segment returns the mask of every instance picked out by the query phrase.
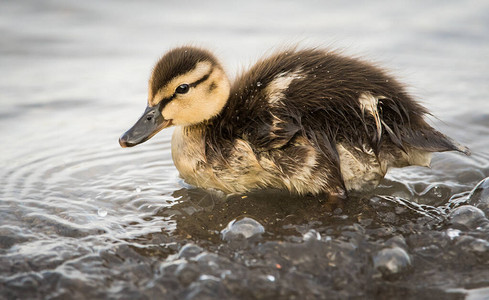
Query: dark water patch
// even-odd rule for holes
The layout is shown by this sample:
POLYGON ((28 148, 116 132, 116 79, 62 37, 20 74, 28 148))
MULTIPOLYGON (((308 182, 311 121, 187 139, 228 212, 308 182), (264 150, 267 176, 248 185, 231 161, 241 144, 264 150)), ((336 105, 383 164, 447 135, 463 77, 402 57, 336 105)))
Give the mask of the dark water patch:
MULTIPOLYGON (((488 222, 484 214, 471 208, 468 215, 475 223, 465 222, 466 217, 462 210, 469 205, 460 200, 458 206, 446 212, 443 208, 417 203, 397 197, 377 195, 352 198, 342 204, 332 204, 313 197, 298 198, 273 191, 228 197, 198 189, 182 189, 174 193, 172 205, 157 210, 155 216, 148 215, 148 221, 161 216, 175 223, 173 230, 137 235, 133 238, 101 243, 101 249, 95 252, 88 247, 69 249, 65 240, 54 257, 42 255, 39 260, 33 259, 26 265, 18 265, 18 261, 10 259, 1 265, 10 266, 12 276, 2 279, 3 294, 8 296, 19 293, 18 285, 25 287, 24 295, 47 297, 79 293, 79 289, 88 289, 83 296, 98 297, 153 297, 157 295, 168 297, 198 299, 202 297, 247 298, 320 298, 327 293, 332 299, 348 297, 386 297, 394 295, 414 296, 429 292, 451 299, 459 299, 465 292, 451 289, 466 272, 460 270, 471 268, 470 274, 479 274, 477 287, 487 286, 487 265, 489 250, 489 230, 480 227, 488 222), (244 219, 245 228, 231 228, 244 219), (425 276, 430 276, 430 284, 426 286, 425 276), (228 236, 233 229, 235 234, 228 236)), ((483 182, 473 191, 465 194, 466 198, 476 202, 485 191, 483 182)), ((71 232, 75 239, 95 238, 95 232, 82 238, 71 232)), ((45 248, 41 253, 54 252, 45 248)), ((99 231, 101 238, 106 234, 99 231)), ((128 224, 137 227, 137 223, 128 224)))
POLYGON ((480 209, 484 212, 486 216, 489 216, 489 178, 486 178, 476 185, 476 187, 467 195, 468 199, 467 198, 467 203, 476 207, 480 209))
MULTIPOLYGON (((21 295, 40 298, 73 295, 81 297, 158 297, 198 299, 203 297, 244 298, 321 298, 326 294, 333 299, 349 297, 388 297, 393 295, 413 297, 429 292, 450 299, 458 299, 468 292, 452 288, 460 286, 460 276, 479 274, 478 279, 464 280, 482 287, 489 285, 487 267, 489 248, 488 220, 484 212, 487 180, 481 181, 474 189, 455 195, 448 184, 441 186, 448 191, 443 194, 443 201, 431 190, 437 186, 428 182, 417 188, 416 182, 388 180, 371 195, 354 195, 343 203, 329 203, 326 199, 314 197, 295 197, 279 191, 265 191, 225 197, 221 194, 193 188, 181 188, 168 195, 163 184, 147 186, 124 176, 109 185, 103 184, 114 179, 119 169, 114 166, 106 176, 100 174, 91 181, 92 174, 63 177, 70 182, 80 180, 79 191, 67 189, 68 195, 52 190, 50 194, 53 198, 45 203, 32 199, 18 206, 22 212, 19 220, 12 220, 30 228, 31 235, 6 228, 3 251, 1 287, 4 296, 21 295), (100 211, 94 203, 79 200, 93 197, 93 189, 101 191, 99 201, 116 200, 124 213, 116 213, 111 205, 100 211), (81 211, 67 210, 61 204, 63 200, 69 203, 86 206, 81 211), (393 196, 391 191, 406 191, 407 198, 393 196), (130 209, 139 211, 139 215, 126 215, 130 209), (103 221, 115 213, 118 220, 103 221), (91 210, 93 215, 90 220, 86 214, 91 210), (430 276, 429 286, 424 278, 430 276)), ((155 147, 129 157, 145 157, 151 162, 155 147)), ((150 173, 165 166, 149 163, 143 169, 150 173)), ((104 165, 110 157, 93 160, 93 165, 104 165)), ((79 159, 90 161, 91 153, 79 159)), ((124 175, 131 170, 121 165, 124 175)), ((57 172, 73 172, 60 168, 57 172)), ((76 166, 76 161, 65 168, 76 166)), ((88 162, 83 168, 91 168, 88 162)))

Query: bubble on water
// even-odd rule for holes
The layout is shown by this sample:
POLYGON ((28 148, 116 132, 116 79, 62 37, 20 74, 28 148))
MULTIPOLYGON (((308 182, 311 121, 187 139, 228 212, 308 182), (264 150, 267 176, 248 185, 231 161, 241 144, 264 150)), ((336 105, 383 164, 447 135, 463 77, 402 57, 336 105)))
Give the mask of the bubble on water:
POLYGON ((399 247, 403 249, 407 249, 408 247, 406 241, 403 236, 399 235, 398 235, 391 238, 385 242, 385 245, 389 247, 399 247))
POLYGON ((449 197, 451 192, 450 188, 442 185, 437 184, 433 184, 426 187, 426 189, 420 195, 429 199, 442 199, 447 198, 449 197))
POLYGON ((219 265, 224 266, 225 264, 220 256, 214 253, 203 252, 195 257, 194 260, 200 264, 198 265, 205 266, 215 268, 219 268, 219 265))
POLYGON ((317 240, 321 240, 321 235, 320 233, 313 229, 311 229, 303 235, 303 239, 304 241, 317 240))
POLYGON ((98 216, 102 217, 106 217, 108 213, 107 210, 103 209, 104 208, 99 208, 97 212, 98 216))
POLYGON ((135 190, 136 193, 139 193, 143 190, 139 187, 137 187, 135 190))
POLYGON ((221 279, 224 279, 228 277, 233 274, 231 270, 226 270, 222 271, 220 275, 221 279))
POLYGON ((399 247, 394 247, 390 248, 383 249, 376 254, 373 259, 374 264, 374 268, 378 270, 384 278, 394 277, 407 270, 410 268, 412 263, 411 258, 407 252, 403 249, 399 247))
POLYGON ((181 283, 185 286, 186 286, 193 282, 200 276, 200 272, 197 265, 188 263, 181 263, 177 268, 175 272, 175 275, 181 283))
POLYGON ((229 223, 226 228, 221 231, 221 233, 223 240, 232 240, 242 236, 247 239, 256 235, 264 233, 265 231, 264 227, 260 223, 255 220, 248 217, 246 217, 239 220, 234 220, 229 223))
POLYGON ((486 217, 483 211, 476 207, 469 205, 464 205, 454 209, 449 215, 451 225, 456 228, 463 230, 468 230, 475 229, 485 223, 489 222, 486 217))
POLYGON ((183 258, 188 259, 194 257, 203 252, 203 249, 195 244, 189 243, 182 247, 179 252, 178 255, 179 258, 183 258))
POLYGON ((419 255, 420 255, 426 258, 434 258, 439 257, 440 253, 442 253, 440 247, 439 247, 435 245, 430 245, 421 247, 415 249, 416 254, 419 255))
POLYGON ((449 228, 446 232, 447 236, 452 240, 455 238, 460 236, 461 231, 457 229, 455 229, 449 228))
POLYGON ((472 249, 471 250, 475 252, 484 253, 488 253, 489 249, 489 242, 483 239, 475 239, 470 245, 472 249))
POLYGON ((484 211, 486 213, 484 214, 489 214, 489 177, 488 177, 478 183, 475 188, 471 191, 468 197, 468 203, 484 211))
POLYGON ((199 276, 199 280, 202 281, 220 281, 220 279, 218 277, 210 275, 204 274, 203 274, 199 276))
POLYGON ((471 237, 466 235, 458 239, 456 244, 459 248, 462 253, 466 254, 471 253, 469 252, 475 253, 479 256, 479 259, 484 259, 484 255, 486 258, 489 253, 489 243, 488 241, 484 239, 471 237))

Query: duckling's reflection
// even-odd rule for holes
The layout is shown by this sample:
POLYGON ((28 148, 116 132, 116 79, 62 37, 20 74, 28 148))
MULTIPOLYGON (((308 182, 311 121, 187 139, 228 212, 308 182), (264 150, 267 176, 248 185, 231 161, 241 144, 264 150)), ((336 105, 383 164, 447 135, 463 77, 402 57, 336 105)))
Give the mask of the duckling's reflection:
POLYGON ((176 222, 176 229, 173 234, 192 239, 216 241, 220 238, 220 233, 231 221, 246 217, 251 218, 263 225, 266 231, 265 236, 276 238, 297 235, 296 225, 307 224, 314 222, 319 222, 323 224, 332 222, 332 216, 350 212, 351 205, 345 205, 347 201, 331 199, 326 200, 312 196, 297 197, 278 190, 269 190, 253 192, 245 194, 225 196, 198 188, 183 188, 174 192, 172 196, 180 200, 172 206, 161 209, 157 214, 170 217, 176 222))

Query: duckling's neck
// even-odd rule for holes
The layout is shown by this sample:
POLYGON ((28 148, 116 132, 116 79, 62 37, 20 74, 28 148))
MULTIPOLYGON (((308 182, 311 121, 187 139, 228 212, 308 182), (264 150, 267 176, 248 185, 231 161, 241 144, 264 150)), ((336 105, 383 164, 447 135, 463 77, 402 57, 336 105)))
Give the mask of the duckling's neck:
MULTIPOLYGON (((172 158, 176 167, 179 171, 181 176, 186 179, 190 178, 194 178, 197 173, 196 171, 203 160, 205 162, 205 141, 204 139, 205 125, 201 123, 196 125, 186 126, 176 126, 172 137, 171 148, 172 158)), ((199 182, 188 182, 191 184, 196 184, 199 182)))
POLYGON ((206 127, 208 126, 209 122, 210 121, 206 121, 196 124, 184 126, 177 126, 180 127, 185 136, 186 137, 198 135, 202 136, 204 133, 206 127))

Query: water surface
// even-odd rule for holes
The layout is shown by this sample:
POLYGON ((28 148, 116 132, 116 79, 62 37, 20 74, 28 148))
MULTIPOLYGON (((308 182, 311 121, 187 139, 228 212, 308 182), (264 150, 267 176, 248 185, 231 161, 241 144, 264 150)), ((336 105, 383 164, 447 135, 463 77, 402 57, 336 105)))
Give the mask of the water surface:
POLYGON ((0 298, 15 299, 40 298, 205 299, 262 298, 313 299, 326 297, 483 299, 489 297, 489 164, 489 4, 479 1, 435 1, 389 5, 373 2, 272 1, 264 3, 252 0, 243 3, 186 1, 174 5, 151 1, 4 1, 0 3, 0 251, 0 298), (208 47, 219 55, 231 76, 274 47, 297 43, 336 48, 380 62, 410 86, 410 91, 435 114, 432 123, 443 132, 471 148, 473 155, 468 157, 455 153, 436 154, 431 168, 411 167, 391 171, 378 189, 367 195, 354 195, 341 207, 329 205, 313 197, 298 198, 276 191, 259 192, 225 198, 187 185, 180 179, 170 157, 171 128, 137 148, 121 149, 116 138, 132 124, 145 107, 147 81, 153 64, 168 48, 188 43, 208 47))

